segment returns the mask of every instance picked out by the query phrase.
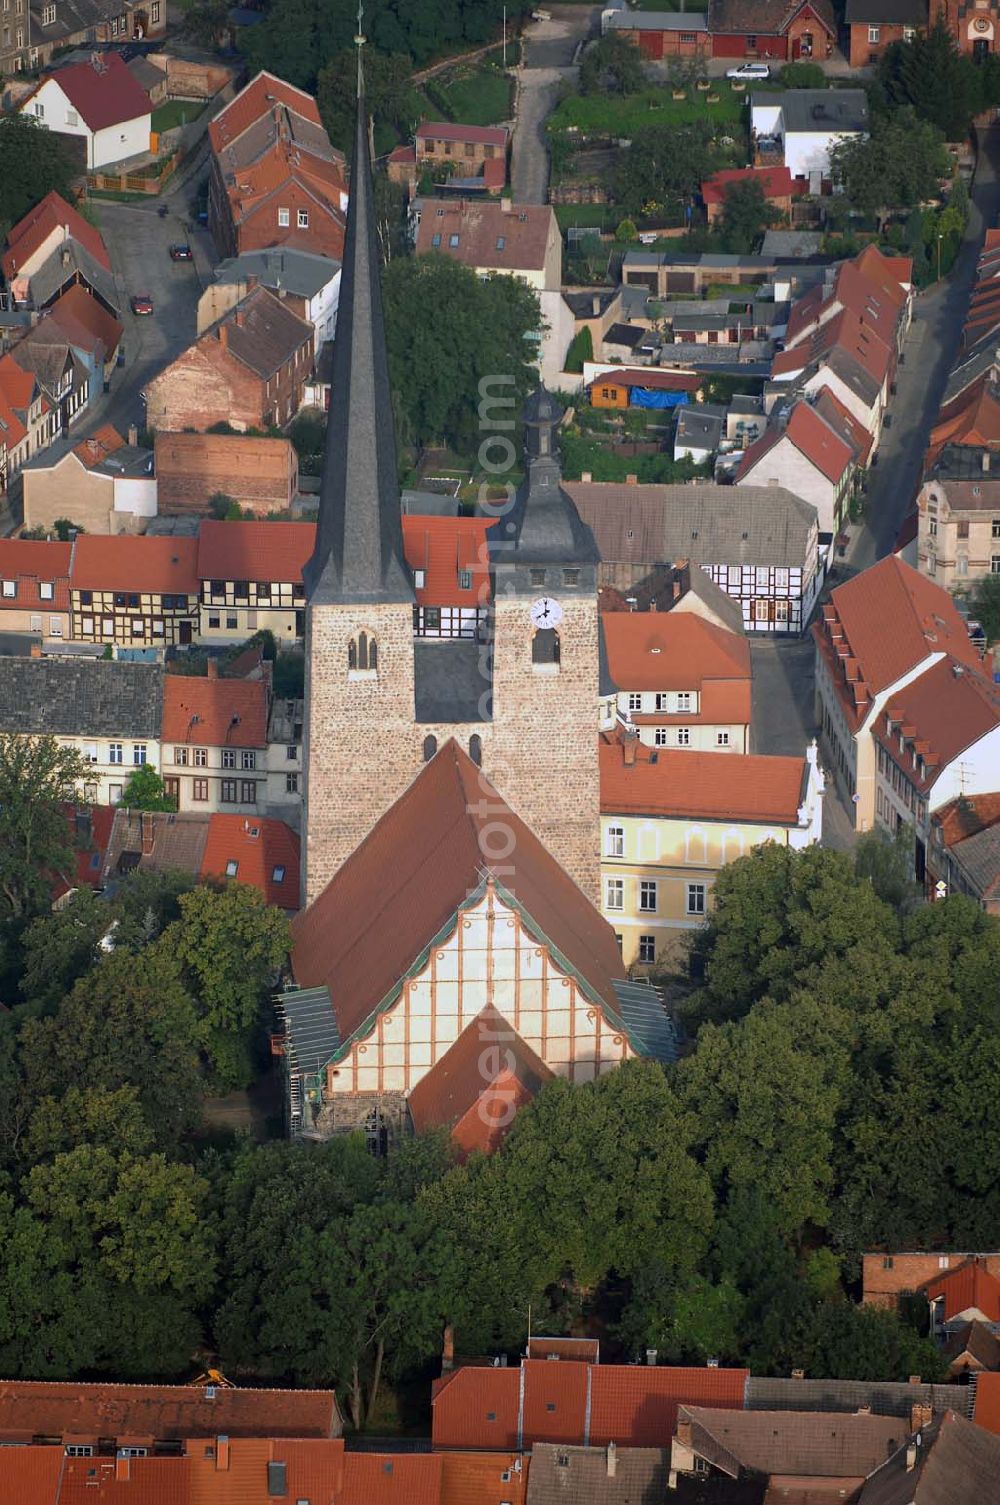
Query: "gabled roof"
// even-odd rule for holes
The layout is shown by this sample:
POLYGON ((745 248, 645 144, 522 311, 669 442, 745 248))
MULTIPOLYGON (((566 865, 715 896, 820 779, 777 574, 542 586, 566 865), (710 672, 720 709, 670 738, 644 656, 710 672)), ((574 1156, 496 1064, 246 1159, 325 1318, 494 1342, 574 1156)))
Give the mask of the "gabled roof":
POLYGON ((117 309, 119 296, 112 273, 77 240, 71 238, 54 248, 44 262, 30 275, 30 296, 37 309, 48 306, 79 278, 100 297, 109 309, 117 309))
POLYGON ((195 344, 199 345, 210 341, 223 342, 227 351, 262 380, 268 380, 305 345, 312 346, 312 325, 301 318, 285 302, 265 288, 258 286, 250 290, 244 299, 207 330, 195 344))
POLYGON ((438 140, 485 145, 491 145, 506 148, 508 133, 506 127, 486 127, 465 125, 460 122, 430 122, 425 120, 415 127, 413 134, 415 138, 428 137, 438 140))
POLYGON ((115 807, 113 823, 104 858, 102 880, 105 884, 113 884, 135 870, 157 873, 181 872, 199 875, 211 817, 209 813, 138 812, 120 804, 115 807))
POLYGON ((111 264, 100 232, 83 217, 78 210, 53 189, 40 202, 12 227, 7 236, 7 247, 0 260, 5 276, 10 279, 19 267, 23 265, 55 230, 68 228, 70 235, 83 245, 94 258, 110 272, 111 264))
POLYGON ((59 612, 69 610, 69 592, 68 577, 73 545, 54 541, 1 538, 0 543, 0 579, 17 582, 17 592, 13 599, 0 594, 0 609, 23 611, 28 605, 37 611, 59 612), (53 584, 53 598, 44 602, 35 587, 42 582, 53 584))
MULTIPOLYGON (((489 788, 480 771, 454 740, 447 741, 293 925, 292 969, 300 987, 328 986, 342 1041, 361 1028, 382 1002, 395 994, 409 969, 483 883, 483 790, 489 788)), ((533 833, 493 790, 489 789, 490 818, 507 821, 515 839, 512 856, 504 865, 502 887, 518 905, 529 924, 564 958, 592 999, 615 1018, 616 1004, 612 979, 622 971, 613 931, 533 833)))
POLYGON ((494 522, 487 518, 438 516, 407 514, 401 518, 406 561, 412 571, 424 571, 424 583, 415 587, 417 604, 423 606, 487 606, 492 597, 492 590, 486 534, 494 522), (459 571, 467 571, 471 577, 469 587, 459 583, 459 571))
POLYGON ((913 755, 918 754, 923 758, 923 772, 908 766, 907 776, 919 789, 928 790, 947 767, 982 738, 1000 726, 1000 687, 963 661, 947 654, 940 660, 894 694, 886 704, 883 716, 874 730, 877 739, 897 761, 910 765, 913 755), (891 720, 894 728, 889 732, 886 721, 891 720), (903 739, 903 751, 899 745, 900 735, 903 739))
POLYGON ((97 341, 103 346, 103 361, 107 360, 117 349, 123 334, 123 325, 104 308, 83 284, 72 284, 49 310, 48 318, 60 328, 71 345, 93 352, 97 341))
POLYGON ((568 1500, 585 1505, 617 1505, 622 1502, 670 1501, 670 1449, 666 1438, 661 1448, 621 1448, 611 1464, 605 1448, 568 1446, 539 1443, 532 1449, 528 1499, 531 1505, 560 1505, 568 1500))
POLYGON ((539 271, 544 268, 546 253, 555 222, 554 211, 550 205, 514 204, 507 208, 495 201, 462 199, 426 199, 422 201, 415 248, 417 255, 438 251, 470 267, 488 267, 502 272, 539 271))
POLYGON ((454 1043, 409 1092, 408 1106, 417 1133, 436 1126, 448 1126, 456 1143, 465 1154, 476 1150, 489 1154, 501 1144, 517 1110, 532 1099, 554 1074, 491 1004, 465 1028, 454 1043))
POLYGON ((59 1505, 60 1486, 66 1457, 60 1448, 36 1446, 5 1449, 3 1459, 3 1485, 11 1500, 22 1502, 26 1505, 59 1505))
POLYGON ((144 1456, 123 1459, 96 1457, 66 1457, 59 1492, 59 1505, 193 1505, 187 1462, 184 1458, 144 1456))
POLYGON ((76 540, 70 586, 75 590, 83 589, 196 596, 199 589, 197 566, 198 540, 174 536, 126 535, 109 536, 82 534, 76 540))
POLYGON ((845 20, 848 25, 866 25, 870 24, 908 26, 916 28, 926 28, 928 20, 928 0, 846 0, 845 20))
POLYGON ((864 1414, 853 1415, 800 1412, 777 1412, 713 1409, 683 1404, 678 1413, 678 1427, 690 1427, 691 1444, 696 1454, 730 1477, 737 1478, 745 1471, 761 1475, 791 1475, 806 1478, 865 1479, 885 1462, 908 1438, 908 1419, 864 1414))
POLYGON ((749 719, 749 700, 751 669, 749 644, 745 638, 690 613, 625 611, 601 613, 610 673, 620 691, 661 691, 699 689, 705 697, 709 681, 722 681, 715 698, 722 694, 735 719, 749 719))
MULTIPOLYGON (((14 359, 9 351, 0 358, 0 392, 14 412, 25 418, 33 400, 37 394, 37 381, 33 373, 21 367, 14 359)), ((43 397, 43 411, 49 411, 49 405, 43 397)))
POLYGON ((97 52, 90 61, 65 66, 43 76, 40 87, 53 79, 92 133, 150 115, 152 107, 149 97, 136 81, 118 51, 97 52))
POLYGON ((634 762, 627 764, 625 743, 603 735, 600 745, 601 813, 798 826, 798 812, 805 793, 808 774, 808 761, 802 757, 750 754, 724 754, 683 749, 652 748, 640 743, 633 744, 634 762))
POLYGON ((831 36, 836 36, 836 21, 829 0, 708 0, 709 29, 712 33, 745 32, 768 35, 782 35, 801 10, 808 10, 823 24, 831 36))
MULTIPOLYGON (((982 1428, 948 1411, 921 1428, 914 1458, 908 1457, 906 1446, 901 1447, 890 1461, 868 1480, 859 1497, 858 1505, 967 1505, 976 1505, 995 1498, 997 1479, 1000 1474, 1000 1440, 982 1428)), ((991 1375, 977 1377, 977 1387, 986 1379, 1000 1378, 991 1375)))
POLYGON ((104 1383, 2 1380, 0 1384, 0 1442, 30 1442, 36 1435, 84 1442, 104 1437, 169 1440, 214 1436, 338 1437, 343 1427, 333 1390, 290 1390, 104 1383))
POLYGON ((840 400, 830 388, 824 386, 815 391, 813 406, 826 422, 852 448, 856 463, 863 465, 867 463, 874 437, 840 400))
MULTIPOLYGON (((588 389, 600 385, 648 388, 652 390, 668 390, 694 393, 705 383, 705 374, 676 371, 667 371, 646 367, 637 368, 609 367, 592 378, 587 384, 588 389)), ((642 330, 639 335, 645 335, 646 331, 642 330)))
POLYGON ((315 97, 262 69, 215 117, 208 127, 213 150, 218 154, 237 140, 250 125, 270 112, 275 104, 282 105, 295 114, 315 125, 322 125, 315 97))
MULTIPOLYGON (((79 657, 5 658, 0 658, 0 731, 29 735, 80 736, 158 740, 162 717, 162 668, 155 664, 116 662, 79 657)), ((0 1437, 2 1441, 2 1395, 0 1391, 0 1437)))
POLYGON ((300 899, 300 844, 298 836, 283 820, 224 812, 211 815, 199 876, 203 878, 229 879, 255 887, 269 903, 283 909, 298 911, 300 899))
POLYGON ((949 1372, 955 1371, 957 1361, 963 1358, 971 1359, 983 1368, 994 1371, 1000 1370, 1000 1340, 990 1325, 980 1319, 975 1319, 955 1329, 945 1343, 943 1353, 951 1361, 949 1372))
POLYGON ((801 182, 797 183, 790 170, 783 165, 768 167, 749 167, 719 170, 701 184, 701 194, 705 204, 719 204, 725 202, 727 188, 743 183, 758 183, 766 199, 777 199, 790 197, 802 189, 801 182))
MULTIPOLYGON (((183 1463, 190 1479, 191 1505, 273 1505, 276 1498, 285 1499, 289 1504, 306 1499, 314 1505, 329 1505, 349 1498, 343 1494, 344 1444, 341 1438, 296 1438, 259 1436, 228 1438, 228 1455, 225 1468, 220 1468, 219 1443, 207 1447, 195 1439, 185 1441, 183 1463)), ((173 1497, 163 1497, 147 1505, 175 1505, 173 1497)), ((123 1495, 124 1505, 128 1505, 130 1495, 123 1495)))
POLYGON ((125 441, 112 424, 104 424, 91 435, 81 440, 73 445, 72 452, 86 468, 91 469, 99 465, 109 457, 124 446, 125 441))
MULTIPOLYGON (((988 1271, 983 1261, 974 1258, 954 1269, 942 1273, 922 1287, 929 1301, 944 1297, 944 1318, 946 1322, 973 1308, 978 1309, 987 1321, 1000 1323, 1000 1280, 988 1271)), ((941 714, 947 715, 946 707, 941 714)))
POLYGON ((197 572, 201 579, 243 580, 301 584, 304 567, 315 546, 316 526, 311 523, 201 520, 197 548, 197 572))
POLYGON ((369 1505, 441 1505, 441 1482, 444 1460, 432 1454, 403 1453, 377 1454, 352 1451, 345 1453, 343 1464, 343 1501, 357 1501, 369 1505))
POLYGON ((773 425, 747 449, 737 472, 737 481, 754 472, 772 448, 784 438, 817 469, 830 484, 837 485, 854 462, 854 452, 850 444, 828 424, 809 402, 800 401, 795 404, 785 426, 773 425))
POLYGON ((268 687, 263 681, 167 674, 164 681, 163 742, 172 744, 223 747, 263 748, 267 741, 268 687))
POLYGON ((529 1471, 528 1460, 515 1454, 463 1452, 441 1454, 441 1493, 439 1505, 524 1505, 529 1471))

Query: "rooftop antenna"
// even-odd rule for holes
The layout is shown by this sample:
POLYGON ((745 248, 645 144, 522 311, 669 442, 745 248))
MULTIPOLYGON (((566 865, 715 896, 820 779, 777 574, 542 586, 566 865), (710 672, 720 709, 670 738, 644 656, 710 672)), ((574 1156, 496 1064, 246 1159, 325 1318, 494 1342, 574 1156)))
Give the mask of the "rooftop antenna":
POLYGON ((362 49, 366 41, 366 37, 363 33, 363 2, 359 0, 357 15, 357 32, 353 38, 357 51, 357 71, 356 92, 358 101, 362 99, 363 90, 362 49))

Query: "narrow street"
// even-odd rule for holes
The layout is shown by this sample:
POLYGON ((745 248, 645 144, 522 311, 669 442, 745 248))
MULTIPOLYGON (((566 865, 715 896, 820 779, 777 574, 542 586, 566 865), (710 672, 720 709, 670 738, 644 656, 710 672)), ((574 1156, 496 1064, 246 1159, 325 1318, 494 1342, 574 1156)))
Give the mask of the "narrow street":
POLYGON ((545 122, 557 102, 560 87, 565 80, 574 80, 577 70, 572 61, 580 43, 599 32, 601 8, 589 6, 561 6, 550 21, 527 23, 524 31, 522 62, 517 71, 517 102, 512 144, 511 171, 511 193, 515 203, 547 203, 549 159, 545 122))

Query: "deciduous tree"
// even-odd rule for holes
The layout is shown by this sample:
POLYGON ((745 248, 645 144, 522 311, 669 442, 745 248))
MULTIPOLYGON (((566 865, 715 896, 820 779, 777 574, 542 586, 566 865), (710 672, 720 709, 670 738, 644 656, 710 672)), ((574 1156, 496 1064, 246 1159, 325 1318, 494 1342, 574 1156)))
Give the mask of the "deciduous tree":
MULTIPOLYGON (((21 921, 48 908, 54 875, 70 872, 75 858, 70 828, 61 803, 74 798, 87 770, 80 754, 61 745, 52 736, 28 737, 0 733, 0 921, 21 921)), ((0 119, 0 134, 12 119, 27 119, 20 116, 0 119)))
POLYGON ((71 197, 71 185, 79 171, 61 136, 48 129, 28 113, 5 113, 0 118, 0 234, 4 234, 50 191, 54 190, 65 197, 71 197))

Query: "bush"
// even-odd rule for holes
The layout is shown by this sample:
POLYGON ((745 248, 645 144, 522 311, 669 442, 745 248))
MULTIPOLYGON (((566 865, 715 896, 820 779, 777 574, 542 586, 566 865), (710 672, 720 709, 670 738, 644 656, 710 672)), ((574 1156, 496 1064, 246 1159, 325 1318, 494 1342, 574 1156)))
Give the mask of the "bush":
POLYGON ((578 331, 569 345, 564 365, 565 371, 573 373, 583 372, 584 361, 592 361, 594 357, 592 336, 590 326, 585 326, 578 331))
POLYGON ((818 64, 810 62, 794 62, 783 65, 778 76, 781 84, 790 89, 826 89, 827 83, 822 67, 818 64))

